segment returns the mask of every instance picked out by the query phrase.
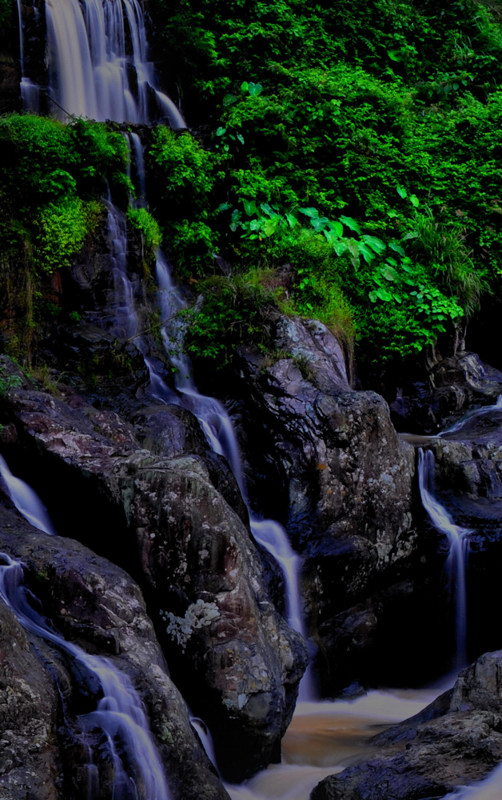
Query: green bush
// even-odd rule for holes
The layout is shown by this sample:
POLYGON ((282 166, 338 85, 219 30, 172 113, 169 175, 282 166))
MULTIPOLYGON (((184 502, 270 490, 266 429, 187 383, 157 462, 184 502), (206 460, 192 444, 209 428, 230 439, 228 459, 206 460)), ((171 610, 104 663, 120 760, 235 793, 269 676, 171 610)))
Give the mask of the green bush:
POLYGON ((139 233, 146 249, 154 251, 160 247, 162 240, 160 229, 158 223, 150 213, 144 207, 136 208, 130 207, 127 212, 127 218, 129 223, 135 231, 139 233))
POLYGON ((185 348, 193 358, 212 361, 218 369, 230 363, 237 347, 250 341, 267 348, 270 343, 270 312, 275 306, 275 299, 272 291, 263 286, 256 273, 253 272, 231 278, 216 276, 200 281, 197 287, 201 293, 198 301, 190 310, 183 312, 186 322, 185 348))

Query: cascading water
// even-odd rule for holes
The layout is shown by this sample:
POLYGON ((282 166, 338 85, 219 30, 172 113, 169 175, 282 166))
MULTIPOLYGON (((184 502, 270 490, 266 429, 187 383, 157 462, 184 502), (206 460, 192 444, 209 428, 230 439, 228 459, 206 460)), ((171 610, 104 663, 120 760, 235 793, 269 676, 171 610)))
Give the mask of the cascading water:
MULTIPOLYGON (((49 73, 49 96, 53 103, 52 114, 65 118, 70 115, 99 120, 136 123, 165 118, 174 130, 187 127, 183 117, 170 98, 156 87, 152 64, 148 60, 148 51, 143 10, 137 0, 120 0, 104 3, 99 0, 46 0, 47 47, 46 56, 49 73)), ((38 107, 31 92, 32 83, 25 78, 26 91, 23 96, 26 111, 38 112, 38 107)))
MULTIPOLYGON (((298 578, 301 564, 301 560, 291 547, 285 531, 278 522, 259 518, 250 507, 238 444, 232 423, 225 407, 214 398, 200 394, 193 381, 190 363, 182 351, 182 328, 174 329, 172 322, 176 314, 183 306, 182 298, 173 284, 168 265, 164 257, 159 253, 156 266, 162 327, 162 335, 167 355, 175 370, 175 385, 181 396, 182 405, 196 416, 213 451, 225 457, 233 473, 249 512, 251 529, 254 537, 274 558, 280 566, 284 577, 286 590, 286 617, 289 625, 305 637, 298 578)), ((306 673, 300 688, 301 699, 311 699, 313 692, 311 676, 306 673)))
POLYGON ((340 772, 356 758, 372 755, 367 741, 379 730, 401 721, 417 713, 433 700, 438 692, 431 690, 392 692, 375 691, 351 701, 301 703, 282 742, 283 758, 282 764, 272 765, 241 786, 226 786, 232 800, 308 800, 312 790, 323 778, 340 772))
MULTIPOLYGON (((19 45, 20 67, 21 75, 20 90, 22 105, 24 109, 28 109, 34 113, 38 113, 40 104, 40 89, 25 73, 24 44, 24 34, 22 22, 22 5, 21 0, 18 0, 17 6, 19 26, 19 45)), ((39 13, 34 5, 32 14, 36 15, 39 13)))
POLYGON ((55 531, 46 509, 38 496, 30 486, 22 480, 12 474, 4 458, 0 455, 0 475, 5 485, 9 497, 14 505, 24 518, 34 527, 50 535, 54 535, 55 531))
POLYGON ((441 503, 434 497, 432 490, 434 475, 434 454, 430 451, 424 451, 420 448, 418 454, 418 463, 419 485, 422 502, 435 528, 440 532, 446 535, 449 545, 449 554, 446 562, 449 575, 449 580, 455 599, 456 643, 455 665, 458 670, 467 663, 466 652, 466 567, 468 542, 471 531, 455 524, 450 515, 441 503))
POLYGON ((502 395, 500 395, 494 404, 480 408, 471 410, 455 423, 448 428, 438 434, 438 439, 450 435, 459 433, 466 425, 474 420, 474 419, 487 416, 491 414, 495 411, 502 411, 502 395))
MULTIPOLYGON (((0 597, 14 613, 25 629, 65 652, 97 680, 103 694, 95 710, 80 716, 78 720, 83 731, 99 729, 103 732, 114 772, 113 781, 113 798, 120 800, 170 800, 162 764, 151 735, 140 699, 129 678, 105 658, 88 654, 80 648, 68 642, 48 627, 46 622, 34 609, 29 601, 29 593, 24 585, 22 564, 6 554, 0 553, 0 597)), ((90 763, 88 773, 92 776, 96 773, 90 763)))

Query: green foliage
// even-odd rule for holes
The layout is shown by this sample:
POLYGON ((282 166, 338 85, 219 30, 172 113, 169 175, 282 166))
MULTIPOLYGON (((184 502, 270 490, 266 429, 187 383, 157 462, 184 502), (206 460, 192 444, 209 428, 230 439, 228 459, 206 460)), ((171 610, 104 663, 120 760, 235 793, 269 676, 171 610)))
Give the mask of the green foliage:
POLYGON ((18 375, 12 375, 4 374, 5 370, 2 366, 0 369, 0 397, 6 396, 11 389, 15 388, 19 388, 22 384, 22 378, 18 375))
MULTIPOLYGON (((198 137, 159 126, 151 132, 145 157, 151 209, 174 267, 206 293, 203 305, 192 312, 193 327, 186 340, 191 353, 228 359, 234 338, 260 337, 261 308, 270 310, 266 287, 274 285, 276 302, 289 312, 316 316, 331 325, 349 344, 357 334, 359 356, 370 360, 400 358, 424 349, 474 311, 484 291, 502 291, 502 157, 502 27, 487 3, 465 0, 335 0, 310 4, 303 0, 158 0, 151 8, 158 60, 165 71, 165 89, 180 90, 186 116, 198 137), (232 278, 215 278, 215 253, 227 262, 232 278), (253 281, 262 287, 258 307, 251 302, 253 281)), ((39 270, 52 270, 78 248, 93 224, 87 210, 109 184, 126 205, 126 146, 122 135, 83 120, 64 126, 49 120, 16 116, 0 120, 0 146, 4 155, 0 176, 0 244, 5 254, 24 248, 39 270)), ((154 247, 160 234, 144 210, 129 212, 129 223, 154 247)))
POLYGON ((84 203, 78 198, 69 196, 63 197, 59 203, 51 203, 44 207, 37 219, 37 228, 35 232, 34 260, 39 270, 50 273, 59 268, 69 266, 74 256, 81 248, 87 233, 87 221, 84 203))
POLYGON ((0 245, 9 251, 23 250, 31 254, 34 271, 39 274, 50 273, 59 268, 68 266, 88 235, 93 231, 102 214, 101 197, 108 185, 120 185, 119 177, 127 164, 127 147, 123 136, 114 132, 109 132, 103 124, 77 120, 66 126, 56 120, 28 115, 10 115, 0 119, 0 145, 3 155, 0 173, 2 219, 0 225, 0 245))
POLYGON ((149 250, 154 250, 160 247, 162 238, 159 226, 157 222, 151 214, 144 208, 134 208, 130 207, 127 212, 127 218, 129 223, 141 236, 145 247, 149 250))
POLYGON ((218 248, 218 233, 213 224, 214 207, 213 192, 217 176, 217 160, 214 155, 206 150, 188 133, 177 134, 162 125, 153 130, 151 145, 146 152, 146 164, 149 187, 149 199, 152 210, 161 227, 166 249, 177 270, 184 275, 198 274, 202 275, 210 269, 218 248))
POLYGON ((270 310, 275 306, 273 292, 265 287, 260 280, 263 276, 256 271, 231 278, 216 276, 206 279, 198 284, 202 301, 186 312, 182 312, 187 322, 185 344, 187 352, 194 358, 214 361, 219 369, 229 363, 237 346, 247 342, 251 339, 263 347, 269 343, 270 310))
POLYGON ((163 218, 183 219, 188 211, 203 214, 208 212, 211 192, 215 181, 214 170, 214 156, 202 148, 189 133, 178 135, 165 126, 159 126, 153 130, 152 143, 147 153, 147 168, 152 196, 151 202, 163 218))

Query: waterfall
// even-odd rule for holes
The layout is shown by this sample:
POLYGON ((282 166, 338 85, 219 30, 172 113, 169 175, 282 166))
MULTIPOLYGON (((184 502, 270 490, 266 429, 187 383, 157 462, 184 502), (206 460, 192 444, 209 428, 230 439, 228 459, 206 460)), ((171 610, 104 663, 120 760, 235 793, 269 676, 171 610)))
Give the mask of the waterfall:
POLYGON ((455 524, 450 515, 444 507, 434 496, 432 492, 435 462, 433 453, 419 448, 418 458, 419 487, 423 505, 434 527, 440 532, 446 535, 449 545, 449 553, 446 564, 448 571, 450 586, 454 594, 455 602, 456 645, 455 664, 458 670, 467 663, 466 652, 466 639, 467 635, 466 620, 466 570, 468 538, 472 531, 455 524))
MULTIPOLYGON (((33 608, 28 600, 29 594, 24 585, 22 564, 6 554, 0 553, 0 597, 15 614, 18 620, 25 629, 65 652, 95 678, 101 687, 102 695, 94 711, 81 715, 78 719, 83 731, 90 731, 99 727, 103 732, 114 770, 113 797, 134 800, 170 800, 162 764, 151 735, 141 701, 128 676, 117 669, 109 659, 89 654, 79 647, 68 642, 47 625, 44 619, 33 608)), ((91 776, 95 771, 90 763, 88 772, 91 776)))
MULTIPOLYGON (((128 260, 128 246, 127 225, 125 216, 109 199, 107 203, 108 212, 107 219, 107 246, 111 264, 111 269, 114 287, 112 334, 118 338, 127 340, 137 336, 139 328, 135 304, 133 286, 128 276, 127 270, 128 260)), ((142 345, 141 340, 139 338, 136 344, 141 351, 142 345)))
MULTIPOLYGON (((127 274, 127 234, 120 213, 109 204, 109 242, 117 299, 115 304, 118 317, 114 327, 115 334, 134 340, 136 346, 143 356, 150 378, 150 394, 160 402, 180 405, 195 415, 213 452, 226 458, 233 473, 249 512, 251 530, 255 539, 272 555, 280 567, 285 581, 286 618, 290 626, 306 638, 299 589, 300 558, 293 550, 283 527, 277 521, 261 519, 250 507, 239 448, 233 426, 225 407, 214 398, 201 394, 193 382, 191 364, 183 352, 183 327, 176 315, 184 306, 181 295, 173 283, 168 263, 162 252, 158 251, 156 261, 156 273, 161 321, 161 335, 166 355, 175 372, 175 391, 171 390, 158 374, 148 356, 145 344, 140 335, 131 282, 127 274)), ((145 186, 142 155, 139 138, 128 140, 135 155, 136 170, 140 196, 145 186)), ((306 671, 300 690, 302 700, 311 699, 313 692, 310 671, 306 671)))
POLYGON ((502 394, 497 399, 495 403, 481 408, 473 409, 466 414, 460 419, 448 428, 436 435, 440 438, 460 431, 471 421, 475 418, 486 416, 495 411, 502 411, 502 394))
MULTIPOLYGON (((165 118, 173 129, 186 128, 186 123, 171 99, 157 88, 152 63, 148 61, 148 50, 144 14, 138 0, 45 0, 47 33, 46 54, 49 76, 49 96, 53 103, 53 114, 64 119, 70 115, 99 120, 111 119, 117 122, 141 123, 165 118)), ((24 106, 27 111, 38 112, 38 105, 28 89, 34 85, 25 78, 24 106)), ((20 28, 21 24, 21 11, 19 6, 20 28)), ((21 44, 23 39, 23 33, 21 28, 21 44)))
MULTIPOLYGON (((17 0, 17 5, 19 29, 19 52, 21 79, 20 86, 20 90, 22 105, 24 109, 29 109, 34 113, 38 113, 40 102, 40 92, 39 87, 34 84, 32 80, 26 76, 25 71, 24 46, 24 34, 22 22, 22 0, 17 0)), ((34 4, 33 11, 34 15, 39 14, 34 4)))
POLYGON ((9 497, 14 505, 23 517, 34 527, 49 535, 54 535, 55 531, 46 509, 38 496, 30 486, 22 480, 12 474, 4 458, 0 455, 0 475, 5 485, 9 497))
MULTIPOLYGON (((272 555, 280 567, 285 581, 286 597, 286 618, 290 626, 306 638, 299 588, 299 579, 301 559, 293 550, 283 527, 276 521, 263 519, 254 513, 250 506, 240 453, 234 428, 226 409, 214 398, 200 394, 193 381, 190 363, 182 351, 183 332, 181 327, 173 330, 172 322, 175 315, 183 306, 182 298, 174 286, 166 259, 159 252, 156 266, 163 339, 167 355, 175 370, 175 385, 181 397, 181 404, 196 416, 210 446, 214 452, 225 457, 233 473, 249 512, 251 530, 255 539, 272 555)), ((311 699, 313 693, 312 682, 308 669, 299 688, 301 700, 311 699)))

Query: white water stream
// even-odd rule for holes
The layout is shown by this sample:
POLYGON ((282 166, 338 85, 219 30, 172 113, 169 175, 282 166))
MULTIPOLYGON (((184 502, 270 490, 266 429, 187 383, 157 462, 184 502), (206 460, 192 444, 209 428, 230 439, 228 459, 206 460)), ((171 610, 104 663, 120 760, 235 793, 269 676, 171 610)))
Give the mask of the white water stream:
POLYGON ((375 691, 351 701, 299 703, 291 724, 283 740, 283 756, 281 764, 271 766, 240 786, 226 786, 232 800, 308 800, 312 789, 327 776, 341 771, 358 757, 371 757, 372 751, 368 740, 386 727, 416 714, 437 696, 440 689, 414 691, 375 691))
MULTIPOLYGON (((161 761, 151 736, 141 701, 128 676, 116 668, 109 659, 89 654, 76 645, 69 643, 47 626, 46 622, 34 609, 29 601, 29 595, 24 585, 22 564, 4 553, 0 553, 0 597, 12 610, 25 629, 67 653, 97 679, 102 691, 102 698, 98 701, 96 709, 78 718, 83 731, 90 731, 98 728, 103 731, 114 771, 113 784, 113 797, 122 800, 169 800, 169 794, 161 761)), ((95 773, 90 762, 88 771, 91 776, 95 773)))
POLYGON ((486 778, 482 781, 476 783, 468 787, 463 787, 452 793, 447 795, 443 800, 501 800, 502 796, 502 763, 486 778))
POLYGON ((502 395, 500 395, 494 404, 475 409, 468 412, 456 422, 448 428, 437 434, 438 438, 455 433, 459 433, 469 422, 476 418, 487 416, 493 412, 502 410, 502 395))
POLYGON ((4 458, 0 454, 0 476, 2 479, 9 497, 16 508, 27 521, 34 527, 50 535, 54 535, 55 531, 46 509, 39 497, 27 483, 12 474, 4 458))
POLYGON ((446 564, 448 571, 450 587, 455 599, 456 640, 455 667, 457 671, 467 663, 466 648, 467 627, 466 622, 466 573, 467 551, 470 530, 455 524, 451 516, 442 504, 435 498, 432 490, 434 475, 434 454, 430 451, 424 451, 419 447, 418 458, 419 485, 422 502, 435 528, 446 536, 449 544, 449 552, 446 564))
MULTIPOLYGON (((170 98, 157 88, 152 64, 148 59, 148 49, 143 10, 138 0, 116 0, 110 3, 99 0, 45 0, 47 32, 46 58, 49 74, 49 96, 53 103, 52 113, 64 119, 70 115, 97 120, 137 123, 165 119, 173 129, 186 129, 186 124, 180 112, 170 98)), ((22 82, 21 87, 25 110, 36 113, 38 109, 38 88, 24 74, 22 15, 22 3, 18 0, 20 31, 22 82)))
MULTIPOLYGON (((200 394, 193 381, 190 362, 183 353, 183 330, 175 316, 183 307, 183 301, 172 281, 169 265, 163 255, 159 252, 156 266, 163 339, 166 353, 175 370, 175 386, 180 394, 181 404, 196 416, 210 446, 214 452, 225 457, 233 473, 249 512, 251 530, 255 539, 271 554, 281 568, 285 583, 286 617, 288 624, 306 638, 299 584, 301 560, 292 548, 284 528, 274 520, 260 518, 250 507, 240 451, 232 422, 224 406, 214 398, 200 394)), ((308 668, 300 687, 300 699, 305 700, 312 699, 314 693, 312 677, 308 668)))

